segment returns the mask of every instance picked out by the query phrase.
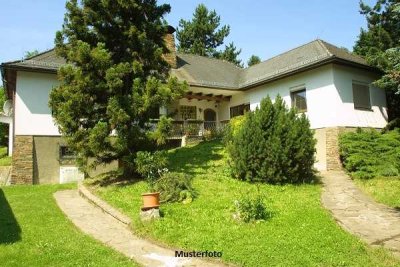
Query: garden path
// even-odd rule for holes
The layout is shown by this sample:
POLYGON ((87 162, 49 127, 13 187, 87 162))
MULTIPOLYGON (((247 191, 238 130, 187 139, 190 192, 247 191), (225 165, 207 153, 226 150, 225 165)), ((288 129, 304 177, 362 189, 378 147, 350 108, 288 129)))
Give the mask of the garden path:
POLYGON ((179 266, 225 266, 221 264, 202 260, 198 258, 179 258, 175 257, 175 250, 165 248, 152 243, 133 234, 127 226, 108 214, 103 212, 100 208, 96 207, 80 196, 77 190, 66 190, 59 191, 54 194, 57 203, 61 209, 74 224, 82 231, 127 256, 136 262, 143 266, 149 266, 153 267, 160 266, 166 266, 170 267, 179 266))
POLYGON ((400 257, 400 211, 388 207, 382 204, 377 203, 358 189, 357 187, 346 173, 342 171, 329 171, 321 173, 324 186, 322 197, 322 202, 325 207, 332 212, 335 219, 343 228, 359 237, 370 245, 382 246, 392 251, 396 256, 400 257))

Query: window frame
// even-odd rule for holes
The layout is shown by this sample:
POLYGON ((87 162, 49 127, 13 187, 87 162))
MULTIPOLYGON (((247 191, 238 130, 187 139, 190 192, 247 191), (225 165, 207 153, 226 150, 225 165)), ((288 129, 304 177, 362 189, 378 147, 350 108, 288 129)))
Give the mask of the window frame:
POLYGON ((241 116, 245 114, 250 111, 250 103, 248 102, 249 103, 245 103, 238 105, 232 106, 231 105, 229 110, 230 112, 230 119, 235 118, 233 117, 241 116), (234 109, 238 109, 238 113, 240 114, 232 116, 233 112, 234 109))
POLYGON ((183 120, 197 120, 197 108, 196 106, 188 105, 180 105, 179 108, 179 117, 183 120), (182 109, 188 109, 186 110, 192 109, 193 112, 194 110, 194 114, 191 115, 194 115, 194 118, 188 118, 184 117, 184 114, 186 114, 186 112, 184 113, 182 113, 182 109))
POLYGON ((59 157, 61 160, 66 159, 76 159, 76 156, 74 152, 66 145, 59 145, 59 157), (64 152, 67 151, 67 153, 64 152), (69 149, 69 153, 68 151, 69 149))
POLYGON ((368 111, 372 111, 372 104, 371 93, 371 89, 370 84, 366 82, 362 82, 353 80, 351 86, 352 84, 352 92, 353 102, 353 106, 355 110, 368 111), (354 91, 354 85, 363 86, 367 87, 368 95, 368 107, 366 106, 356 106, 356 99, 354 91))
POLYGON ((308 112, 307 94, 307 90, 306 87, 301 87, 290 91, 291 105, 292 108, 296 108, 297 109, 297 113, 304 113, 308 112), (297 107, 297 102, 295 98, 296 94, 301 93, 299 92, 304 92, 305 94, 305 109, 301 109, 297 107))

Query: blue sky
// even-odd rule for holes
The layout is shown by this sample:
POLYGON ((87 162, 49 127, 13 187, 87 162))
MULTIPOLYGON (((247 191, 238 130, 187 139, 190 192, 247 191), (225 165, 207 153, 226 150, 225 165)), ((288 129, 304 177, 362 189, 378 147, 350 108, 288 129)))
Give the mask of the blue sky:
MULTIPOLYGON (((244 62, 254 53, 264 60, 298 46, 318 38, 351 49, 359 33, 361 27, 366 27, 365 18, 359 14, 359 0, 336 0, 332 1, 320 0, 273 0, 254 1, 222 0, 216 1, 206 0, 202 1, 188 0, 163 0, 159 3, 168 2, 171 6, 173 11, 165 17, 171 25, 176 27, 181 18, 190 19, 197 4, 203 3, 210 9, 215 9, 220 16, 222 24, 230 24, 231 32, 226 42, 233 41, 237 47, 243 49, 240 57, 244 62)), ((53 47, 55 32, 61 27, 65 10, 65 0, 36 0, 32 1, 20 0, 0 0, 0 62, 21 59, 26 51, 37 50, 42 51, 53 47)), ((374 0, 364 1, 371 4, 374 0)))

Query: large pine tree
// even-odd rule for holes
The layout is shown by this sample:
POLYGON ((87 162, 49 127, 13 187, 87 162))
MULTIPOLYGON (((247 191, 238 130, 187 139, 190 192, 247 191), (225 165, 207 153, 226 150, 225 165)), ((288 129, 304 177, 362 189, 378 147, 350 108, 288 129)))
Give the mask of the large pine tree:
POLYGON ((156 0, 130 0, 112 1, 84 0, 80 2, 76 0, 69 0, 66 5, 67 10, 62 28, 56 35, 56 53, 66 59, 67 64, 59 69, 58 76, 61 84, 52 90, 50 97, 50 106, 59 129, 72 149, 77 153, 79 163, 84 170, 88 168, 88 158, 95 159, 91 167, 116 160, 121 160, 127 174, 133 170, 133 161, 137 151, 144 149, 147 143, 146 124, 153 110, 160 105, 168 103, 182 94, 187 86, 168 76, 169 66, 162 56, 168 52, 163 39, 168 29, 163 17, 170 9, 169 4, 157 5, 156 0))
POLYGON ((210 57, 218 58, 229 61, 239 66, 242 66, 241 60, 237 58, 241 51, 236 48, 233 43, 228 44, 223 51, 217 49, 224 43, 224 39, 230 34, 230 25, 224 25, 220 27, 220 17, 215 10, 210 11, 204 4, 199 4, 194 11, 192 20, 180 20, 176 35, 178 42, 178 51, 191 54, 210 57))
POLYGON ((251 56, 247 62, 247 64, 249 67, 260 63, 261 62, 261 58, 260 57, 255 55, 251 55, 251 56))

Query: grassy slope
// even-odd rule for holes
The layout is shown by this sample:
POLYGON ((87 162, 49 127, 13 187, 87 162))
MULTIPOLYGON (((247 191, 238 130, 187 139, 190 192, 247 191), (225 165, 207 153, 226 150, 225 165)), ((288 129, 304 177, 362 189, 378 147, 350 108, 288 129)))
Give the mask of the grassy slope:
POLYGON ((52 195, 57 190, 71 187, 71 185, 67 186, 22 186, 4 187, 0 188, 0 266, 132 266, 133 263, 123 256, 106 247, 89 237, 83 234, 65 217, 57 206, 52 195))
POLYGON ((7 147, 0 147, 0 166, 10 166, 12 162, 12 158, 8 156, 7 155, 7 147))
POLYGON ((366 180, 354 179, 357 185, 364 191, 371 196, 377 201, 389 206, 400 209, 400 177, 383 177, 379 178, 375 178, 366 180))
POLYGON ((144 225, 139 222, 138 213, 141 203, 140 194, 145 191, 146 185, 142 182, 126 185, 112 185, 96 188, 98 194, 133 218, 135 230, 139 233, 173 246, 189 249, 223 251, 223 260, 249 266, 363 266, 396 266, 400 264, 382 249, 372 249, 338 227, 328 212, 320 206, 320 185, 283 186, 261 185, 260 190, 267 198, 268 207, 275 215, 267 222, 255 224, 240 224, 232 221, 230 209, 234 200, 240 195, 257 191, 257 186, 232 179, 226 166, 222 145, 217 142, 209 142, 190 148, 181 148, 170 153, 172 169, 189 173, 195 176, 194 184, 200 195, 193 203, 186 205, 178 203, 163 205, 164 219, 144 225))

